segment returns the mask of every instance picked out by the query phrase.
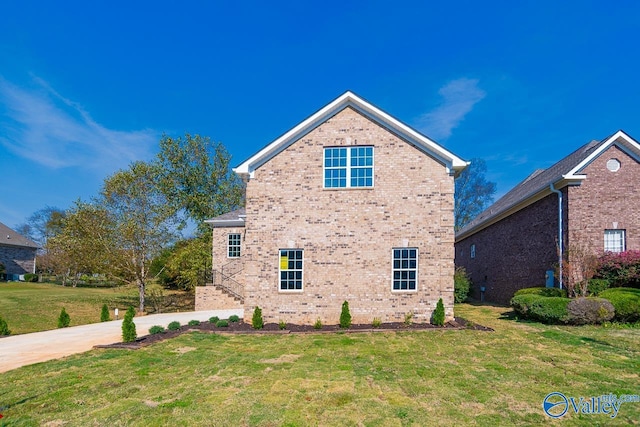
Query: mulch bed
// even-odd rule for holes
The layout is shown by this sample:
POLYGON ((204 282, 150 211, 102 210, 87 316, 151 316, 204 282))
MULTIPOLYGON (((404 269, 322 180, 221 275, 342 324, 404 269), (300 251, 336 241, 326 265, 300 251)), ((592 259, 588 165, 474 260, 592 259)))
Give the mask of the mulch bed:
POLYGON ((456 317, 454 321, 450 321, 443 326, 436 326, 426 323, 413 323, 408 325, 402 322, 382 323, 379 328, 373 328, 371 324, 352 324, 349 329, 342 329, 337 325, 323 325, 321 329, 315 329, 313 325, 305 325, 287 324, 286 329, 281 330, 277 323, 266 323, 262 330, 254 330, 251 325, 242 321, 236 322, 229 322, 229 327, 217 327, 212 323, 205 321, 195 326, 185 325, 176 330, 152 335, 148 335, 137 338, 135 342, 125 343, 117 343, 105 345, 98 345, 93 348, 109 348, 138 349, 162 341, 176 337, 186 332, 197 331, 224 334, 288 334, 293 333, 314 334, 337 333, 406 331, 427 330, 456 330, 467 329, 481 331, 493 331, 493 329, 467 321, 462 318, 456 317))

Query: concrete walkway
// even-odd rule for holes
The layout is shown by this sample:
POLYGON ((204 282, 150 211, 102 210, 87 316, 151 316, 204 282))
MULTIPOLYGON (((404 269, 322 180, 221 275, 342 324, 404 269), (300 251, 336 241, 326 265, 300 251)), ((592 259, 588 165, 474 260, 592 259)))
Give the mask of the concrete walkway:
MULTIPOLYGON (((112 321, 46 331, 12 336, 0 339, 0 372, 5 372, 23 366, 55 359, 91 350, 96 345, 110 344, 122 341, 122 320, 112 321)), ((133 318, 138 336, 147 335, 150 327, 156 325, 166 326, 173 321, 179 321, 182 325, 186 324, 191 320, 205 321, 214 316, 225 319, 234 314, 243 317, 244 309, 232 309, 228 310, 216 310, 149 315, 133 318)))

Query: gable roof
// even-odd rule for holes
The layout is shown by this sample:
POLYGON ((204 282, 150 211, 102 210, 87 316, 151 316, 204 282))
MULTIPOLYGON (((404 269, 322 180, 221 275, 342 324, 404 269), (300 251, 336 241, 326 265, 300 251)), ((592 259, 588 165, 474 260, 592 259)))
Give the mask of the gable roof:
POLYGON ((445 165, 449 173, 455 173, 464 169, 469 163, 458 157, 424 135, 381 110, 350 91, 347 91, 287 132, 269 144, 257 153, 232 170, 242 176, 253 177, 254 171, 318 126, 339 112, 348 107, 352 108, 390 131, 438 160, 445 165))
POLYGON ((244 227, 246 215, 245 208, 239 208, 239 209, 220 215, 211 219, 206 220, 203 222, 211 224, 214 228, 219 227, 229 227, 240 226, 244 227))
POLYGON ((19 234, 7 226, 0 222, 0 245, 12 246, 33 248, 36 249, 39 247, 36 243, 29 239, 19 234))
POLYGON ((578 185, 587 177, 581 173, 589 164, 609 148, 615 145, 640 163, 640 144, 623 131, 620 130, 612 135, 600 141, 592 141, 586 144, 545 170, 537 170, 525 179, 479 215, 472 221, 456 233, 456 241, 460 241, 551 194, 550 184, 553 184, 554 188, 559 189, 569 185, 578 185))

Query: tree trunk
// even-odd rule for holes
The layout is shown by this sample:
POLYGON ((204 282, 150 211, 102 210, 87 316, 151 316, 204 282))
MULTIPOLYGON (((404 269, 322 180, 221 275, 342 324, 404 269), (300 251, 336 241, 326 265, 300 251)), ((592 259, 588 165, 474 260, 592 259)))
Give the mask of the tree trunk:
POLYGON ((140 299, 139 307, 139 311, 141 315, 144 311, 145 297, 145 285, 144 281, 138 281, 139 293, 139 301, 140 299))

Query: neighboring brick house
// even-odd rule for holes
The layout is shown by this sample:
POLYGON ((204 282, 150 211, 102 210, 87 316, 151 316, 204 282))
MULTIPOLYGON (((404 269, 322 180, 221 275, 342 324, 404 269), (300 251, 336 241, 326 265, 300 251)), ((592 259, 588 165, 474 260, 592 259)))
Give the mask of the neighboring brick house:
POLYGON ((429 322, 439 298, 443 298, 447 320, 453 317, 453 265, 454 246, 453 209, 454 175, 466 167, 467 163, 428 138, 352 93, 346 92, 234 169, 246 182, 246 208, 208 221, 213 225, 213 269, 215 286, 198 287, 197 303, 202 310, 218 304, 206 295, 231 280, 237 299, 244 302, 245 318, 250 321, 254 307, 260 306, 266 322, 314 323, 318 318, 325 324, 338 324, 342 302, 348 301, 354 323, 371 323, 375 317, 383 321, 401 321, 411 312, 415 322, 429 322))
POLYGON ((6 271, 7 279, 12 280, 18 280, 18 276, 27 273, 35 273, 35 261, 38 245, 29 239, 17 233, 5 225, 0 222, 0 261, 4 266, 6 271))
POLYGON ((622 131, 618 132, 602 140, 588 143, 546 170, 537 170, 482 213, 456 234, 456 266, 465 267, 473 282, 475 298, 507 304, 517 289, 536 286, 558 286, 559 242, 562 241, 562 253, 566 260, 576 250, 596 254, 611 251, 640 250, 640 192, 637 187, 640 182, 640 144, 622 131), (562 226, 560 227, 560 196, 552 191, 552 187, 562 193, 562 226))

